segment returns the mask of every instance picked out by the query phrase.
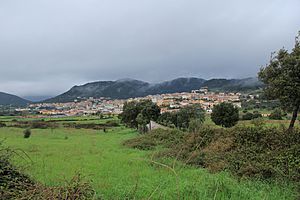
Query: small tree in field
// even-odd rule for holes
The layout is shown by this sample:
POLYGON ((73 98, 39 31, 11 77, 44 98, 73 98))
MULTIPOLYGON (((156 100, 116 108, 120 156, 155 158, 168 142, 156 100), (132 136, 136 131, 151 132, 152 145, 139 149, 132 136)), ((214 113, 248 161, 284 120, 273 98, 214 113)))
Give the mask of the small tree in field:
POLYGON ((239 118, 239 110, 233 104, 224 102, 222 103, 214 106, 214 107, 212 111, 211 118, 213 122, 217 125, 220 125, 227 128, 230 127, 234 126, 238 122, 239 118))
POLYGON ((262 68, 258 74, 259 79, 266 85, 265 90, 264 90, 267 97, 271 99, 279 99, 281 104, 282 108, 293 113, 292 118, 290 122, 289 129, 293 129, 300 107, 300 31, 296 39, 295 45, 293 49, 290 53, 284 48, 279 50, 277 54, 271 58, 270 62, 267 66, 262 68))
POLYGON ((26 129, 23 131, 24 137, 25 138, 29 138, 31 135, 31 130, 30 129, 26 129))

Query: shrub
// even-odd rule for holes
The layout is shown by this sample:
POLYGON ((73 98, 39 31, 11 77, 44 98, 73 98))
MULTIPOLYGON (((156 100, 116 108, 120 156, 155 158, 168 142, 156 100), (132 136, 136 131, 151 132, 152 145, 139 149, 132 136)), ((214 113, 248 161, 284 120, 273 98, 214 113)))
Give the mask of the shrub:
POLYGON ((174 129, 167 129, 169 130, 161 129, 155 129, 146 134, 138 136, 137 138, 130 139, 122 143, 126 146, 133 148, 141 149, 146 150, 155 148, 155 147, 160 145, 166 147, 170 147, 175 145, 181 143, 181 140, 183 140, 184 133, 178 130, 174 129))
POLYGON ((269 119, 276 120, 282 120, 283 114, 281 110, 282 109, 277 108, 274 110, 273 111, 269 116, 269 119))
POLYGON ((32 187, 28 188, 28 190, 22 193, 23 194, 17 198, 21 200, 34 199, 61 199, 84 200, 95 199, 95 192, 91 185, 91 182, 85 179, 82 175, 78 174, 77 173, 70 181, 66 181, 64 186, 57 186, 59 187, 51 186, 45 186, 41 184, 36 184, 32 187))
POLYGON ((86 180, 79 174, 75 175, 71 180, 66 182, 63 186, 55 187, 47 186, 34 182, 30 177, 23 173, 13 165, 11 164, 11 160, 16 151, 9 148, 3 148, 1 142, 0 143, 0 199, 16 199, 20 200, 35 199, 73 199, 80 200, 95 199, 95 192, 92 187, 90 181, 86 180))
POLYGON ((26 129, 23 131, 24 137, 25 138, 29 138, 31 135, 31 130, 30 129, 26 129))
POLYGON ((4 122, 0 122, 0 129, 2 127, 6 127, 6 124, 4 122))
POLYGON ((252 120, 253 118, 253 114, 249 112, 245 113, 242 117, 242 120, 252 120))
POLYGON ((14 151, 12 149, 3 147, 1 141, 0 144, 0 199, 18 199, 17 196, 18 196, 23 192, 25 191, 34 184, 32 180, 26 175, 22 173, 14 166, 11 163, 12 156, 14 155, 14 151))
POLYGON ((203 126, 195 132, 188 134, 182 132, 169 130, 157 130, 153 131, 148 134, 126 141, 125 145, 131 147, 142 149, 152 149, 159 145, 168 148, 167 150, 163 149, 158 154, 158 156, 166 156, 173 157, 182 161, 187 164, 199 166, 209 169, 211 171, 229 170, 234 174, 241 177, 252 177, 262 179, 268 179, 285 180, 299 182, 300 178, 300 129, 296 129, 288 132, 282 128, 263 126, 259 122, 256 126, 238 126, 228 129, 215 128, 208 126, 203 126))
POLYGON ((242 120, 250 120, 262 117, 262 115, 257 111, 252 112, 254 113, 247 112, 243 115, 242 116, 242 120))
POLYGON ((213 122, 217 125, 220 125, 227 128, 230 127, 234 126, 238 122, 239 118, 239 113, 238 108, 236 108, 233 104, 224 102, 217 105, 215 105, 212 111, 211 118, 213 122))
POLYGON ((54 123, 42 121, 33 121, 30 123, 30 127, 33 129, 45 129, 49 128, 53 129, 58 127, 58 125, 54 123))

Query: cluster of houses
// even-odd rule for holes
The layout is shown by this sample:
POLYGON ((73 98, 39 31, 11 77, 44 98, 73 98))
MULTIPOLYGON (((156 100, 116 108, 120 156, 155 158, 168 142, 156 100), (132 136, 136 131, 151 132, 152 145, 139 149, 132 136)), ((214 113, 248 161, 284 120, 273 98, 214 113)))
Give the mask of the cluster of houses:
POLYGON ((226 93, 210 92, 207 87, 205 87, 198 90, 194 90, 190 92, 175 93, 167 94, 151 95, 144 97, 125 99, 127 100, 114 100, 106 98, 98 98, 96 99, 91 97, 87 99, 80 100, 74 100, 73 102, 63 103, 47 103, 33 104, 29 105, 29 109, 43 115, 54 116, 71 116, 82 115, 105 114, 119 114, 122 112, 124 103, 127 101, 139 101, 147 99, 157 104, 161 109, 161 113, 168 112, 175 112, 181 108, 188 105, 197 104, 201 104, 202 108, 209 113, 216 104, 223 102, 230 102, 236 106, 241 108, 241 103, 240 99, 241 95, 240 93, 226 93))
POLYGON ((155 95, 150 95, 146 97, 141 98, 129 99, 129 100, 137 100, 148 99, 157 104, 161 109, 161 113, 168 112, 176 112, 181 108, 188 105, 199 104, 201 105, 203 109, 210 113, 215 105, 224 102, 229 102, 240 108, 241 106, 241 100, 240 102, 241 93, 227 93, 209 92, 207 87, 204 87, 198 90, 194 90, 189 93, 187 92, 167 94, 155 95))
POLYGON ((105 98, 103 98, 95 99, 91 97, 89 98, 81 101, 75 100, 74 102, 62 103, 47 103, 33 104, 29 105, 29 108, 33 111, 35 111, 39 113, 39 114, 53 116, 76 116, 83 115, 106 114, 120 114, 122 111, 125 100, 113 100, 105 98))

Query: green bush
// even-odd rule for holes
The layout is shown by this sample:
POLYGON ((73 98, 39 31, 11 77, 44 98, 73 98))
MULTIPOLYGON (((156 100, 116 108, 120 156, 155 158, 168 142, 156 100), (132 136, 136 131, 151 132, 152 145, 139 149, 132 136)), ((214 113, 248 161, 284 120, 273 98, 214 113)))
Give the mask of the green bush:
POLYGON ((169 147, 173 146, 182 142, 184 135, 184 133, 178 130, 174 129, 167 129, 169 130, 161 129, 155 129, 146 134, 141 135, 135 138, 131 139, 128 140, 123 143, 124 145, 129 147, 134 148, 145 150, 154 149, 155 147, 160 145, 165 147, 169 147))
POLYGON ((29 138, 31 135, 31 130, 30 129, 26 129, 23 131, 24 137, 25 138, 29 138))
POLYGON ((75 175, 71 180, 66 182, 63 186, 53 187, 55 186, 45 186, 41 184, 34 182, 30 177, 23 173, 13 165, 11 164, 11 160, 14 155, 18 155, 13 149, 7 148, 2 147, 2 143, 0 141, 0 199, 6 200, 11 199, 26 200, 31 199, 66 199, 82 200, 95 199, 95 192, 92 187, 90 182, 86 180, 79 174, 75 175))
POLYGON ((229 103, 224 102, 217 105, 215 105, 212 111, 211 118, 213 122, 217 125, 222 125, 220 126, 224 127, 228 128, 233 126, 236 125, 239 119, 239 111, 237 107, 230 103, 229 103))
POLYGON ((2 127, 6 127, 6 124, 4 122, 0 122, 0 129, 2 127))
POLYGON ((253 114, 249 112, 245 113, 242 117, 242 120, 252 120, 253 118, 253 114))
POLYGON ((185 163, 206 168, 212 171, 230 170, 234 174, 241 177, 250 177, 262 179, 269 179, 284 180, 300 182, 300 130, 296 129, 288 132, 282 128, 263 126, 263 123, 258 123, 253 126, 238 126, 228 129, 215 128, 206 125, 194 132, 187 134, 173 130, 156 130, 134 139, 129 140, 125 143, 127 146, 142 149, 152 149, 159 145, 168 148, 160 151, 157 156, 164 156, 173 157, 180 160, 185 163))
POLYGON ((33 186, 33 181, 26 175, 25 175, 18 170, 15 166, 11 164, 11 160, 13 156, 15 153, 12 149, 3 147, 1 141, 0 144, 0 199, 18 199, 17 196, 18 196, 23 192, 27 190, 28 188, 33 186))
POLYGON ((281 109, 276 108, 269 116, 269 119, 276 120, 282 120, 283 114, 281 110, 281 109))

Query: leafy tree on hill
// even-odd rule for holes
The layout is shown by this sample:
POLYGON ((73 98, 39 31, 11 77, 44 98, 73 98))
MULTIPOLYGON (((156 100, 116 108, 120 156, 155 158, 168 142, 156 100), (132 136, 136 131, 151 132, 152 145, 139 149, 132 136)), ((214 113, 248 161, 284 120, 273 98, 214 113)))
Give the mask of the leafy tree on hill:
POLYGON ((265 67, 262 67, 258 75, 259 79, 266 84, 264 92, 270 99, 279 99, 282 107, 286 110, 292 111, 292 118, 289 127, 290 130, 293 129, 300 107, 300 52, 300 32, 299 32, 293 49, 290 53, 284 48, 279 50, 276 56, 272 57, 269 64, 265 67))
POLYGON ((171 112, 173 113, 168 112, 161 114, 159 118, 158 117, 158 122, 166 126, 171 127, 183 128, 184 129, 188 128, 192 124, 193 127, 197 127, 201 125, 204 121, 205 119, 205 111, 202 109, 200 104, 193 104, 195 105, 187 106, 182 108, 177 112, 171 112))
POLYGON ((239 110, 233 104, 224 102, 214 106, 214 107, 212 111, 211 118, 213 122, 217 125, 220 125, 227 128, 230 127, 234 126, 238 122, 239 118, 239 110))
POLYGON ((176 122, 176 127, 181 128, 188 128, 191 120, 193 119, 197 119, 198 122, 202 124, 205 119, 205 112, 202 108, 200 104, 193 104, 195 105, 187 106, 181 109, 176 113, 177 117, 176 122))
POLYGON ((143 124, 140 125, 146 124, 144 123, 148 124, 151 120, 156 121, 160 115, 160 108, 154 103, 150 100, 144 100, 139 102, 135 101, 127 102, 124 105, 122 114, 120 114, 121 121, 131 128, 138 128, 139 124, 139 122, 143 124), (139 114, 139 119, 138 117, 139 114))

